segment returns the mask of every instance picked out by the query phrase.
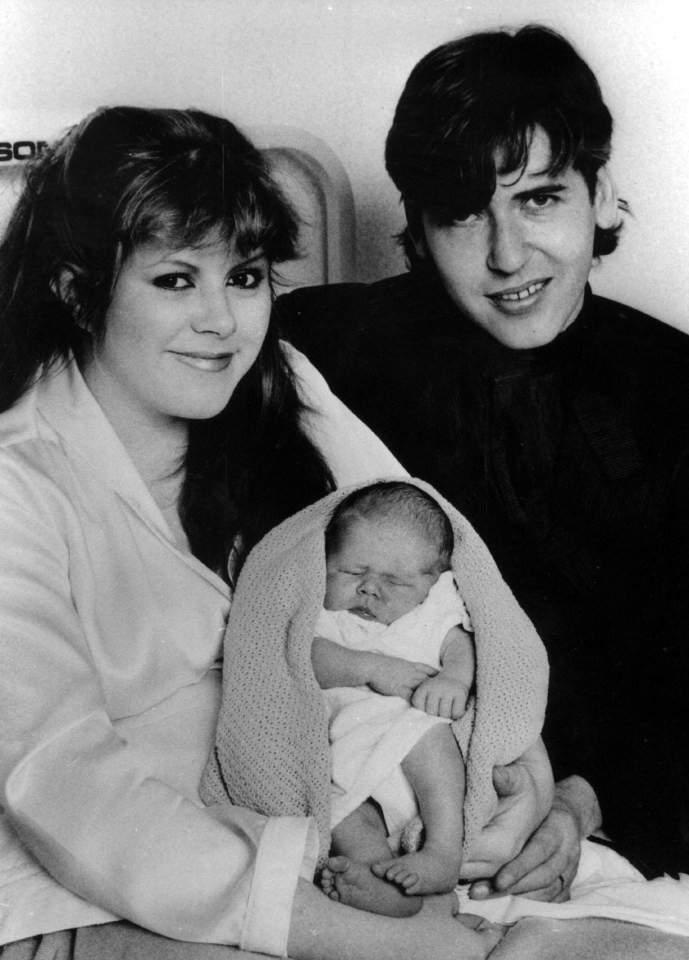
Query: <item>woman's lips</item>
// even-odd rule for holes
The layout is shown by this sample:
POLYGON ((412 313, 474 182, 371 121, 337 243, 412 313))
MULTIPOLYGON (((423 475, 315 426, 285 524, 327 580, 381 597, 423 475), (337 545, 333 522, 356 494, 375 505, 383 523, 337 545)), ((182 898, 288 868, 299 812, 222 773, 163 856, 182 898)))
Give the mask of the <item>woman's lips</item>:
POLYGON ((221 372, 227 369, 230 364, 233 354, 229 353, 218 354, 199 352, 185 352, 171 351, 176 358, 187 365, 204 372, 221 372))

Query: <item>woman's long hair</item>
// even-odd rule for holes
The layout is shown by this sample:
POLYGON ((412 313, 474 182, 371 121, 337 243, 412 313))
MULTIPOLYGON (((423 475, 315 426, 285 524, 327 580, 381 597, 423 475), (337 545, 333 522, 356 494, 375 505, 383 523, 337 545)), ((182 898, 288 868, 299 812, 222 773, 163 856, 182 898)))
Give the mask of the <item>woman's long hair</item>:
MULTIPOLYGON (((27 166, 25 185, 0 246, 0 412, 17 401, 38 375, 80 354, 85 336, 102 337, 107 311, 123 263, 139 244, 154 238, 174 249, 200 245, 218 237, 241 257, 261 249, 272 267, 297 255, 298 221, 290 205, 270 175, 261 154, 231 122, 198 111, 119 107, 97 110, 27 166)), ((321 456, 302 429, 303 403, 272 324, 254 365, 240 383, 225 410, 208 421, 191 421, 179 515, 194 553, 210 567, 226 574, 228 557, 234 546, 236 566, 270 526, 334 488, 332 477, 321 456)))

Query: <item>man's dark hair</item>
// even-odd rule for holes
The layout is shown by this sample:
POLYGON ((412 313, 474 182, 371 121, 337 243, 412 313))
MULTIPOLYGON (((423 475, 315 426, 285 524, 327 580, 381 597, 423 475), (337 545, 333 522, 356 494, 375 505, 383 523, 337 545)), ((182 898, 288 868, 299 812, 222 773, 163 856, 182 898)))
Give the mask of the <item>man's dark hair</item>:
POLYGON ((386 520, 399 521, 438 550, 438 568, 441 572, 450 568, 454 539, 451 523, 445 513, 434 499, 415 485, 400 481, 382 481, 357 490, 344 499, 335 510, 325 532, 326 553, 329 554, 338 547, 346 524, 353 519, 386 520))
MULTIPOLYGON (((551 152, 550 175, 556 175, 570 166, 582 174, 593 202, 598 171, 610 159, 612 120, 594 73, 569 42, 553 30, 531 24, 513 33, 502 31, 478 33, 446 43, 430 52, 415 66, 402 93, 386 143, 386 167, 408 209, 428 212, 437 223, 448 223, 484 209, 494 194, 497 176, 525 169, 534 129, 541 127, 549 137, 551 152), (495 158, 500 157, 500 169, 496 170, 495 158)), ((602 256, 615 250, 621 223, 609 229, 596 228, 593 256, 602 256)), ((418 261, 408 228, 401 238, 412 268, 418 261)))

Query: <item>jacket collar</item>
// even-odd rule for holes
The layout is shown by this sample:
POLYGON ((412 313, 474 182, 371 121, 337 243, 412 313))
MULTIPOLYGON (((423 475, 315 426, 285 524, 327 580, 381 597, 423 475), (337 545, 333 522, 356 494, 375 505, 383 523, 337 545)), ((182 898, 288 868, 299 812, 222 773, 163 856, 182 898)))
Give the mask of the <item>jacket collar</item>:
POLYGON ((86 464, 89 470, 97 475, 102 483, 111 488, 143 521, 149 528, 189 565, 227 596, 228 588, 222 579, 189 553, 179 549, 160 510, 112 426, 86 384, 75 360, 71 358, 63 365, 43 374, 33 388, 37 414, 58 434, 74 457, 86 464))
POLYGON ((629 402, 634 393, 633 386, 629 383, 630 371, 626 371, 622 382, 620 375, 620 360, 604 333, 610 318, 600 317, 601 303, 587 283, 582 309, 574 322, 551 343, 530 351, 515 351, 505 347, 459 313, 437 279, 424 277, 415 282, 417 302, 416 319, 420 321, 425 335, 444 339, 449 337, 461 347, 489 380, 501 376, 511 368, 531 368, 534 373, 553 371, 560 375, 565 402, 569 402, 580 427, 603 470, 613 480, 621 480, 643 467, 643 457, 636 438, 629 402))

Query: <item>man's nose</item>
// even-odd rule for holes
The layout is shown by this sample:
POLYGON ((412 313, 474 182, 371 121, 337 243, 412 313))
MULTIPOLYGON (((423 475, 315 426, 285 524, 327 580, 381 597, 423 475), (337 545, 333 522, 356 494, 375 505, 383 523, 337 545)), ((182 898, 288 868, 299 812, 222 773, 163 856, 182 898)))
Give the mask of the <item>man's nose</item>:
POLYGON ((528 256, 528 245, 524 232, 524 228, 517 218, 506 216, 493 219, 490 226, 487 261, 489 268, 494 272, 507 275, 516 273, 524 264, 528 256))
POLYGON ((209 332, 224 338, 230 336, 237 328, 237 322, 232 302, 225 288, 221 291, 215 291, 207 293, 197 314, 192 321, 192 326, 196 332, 209 332))

